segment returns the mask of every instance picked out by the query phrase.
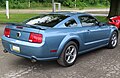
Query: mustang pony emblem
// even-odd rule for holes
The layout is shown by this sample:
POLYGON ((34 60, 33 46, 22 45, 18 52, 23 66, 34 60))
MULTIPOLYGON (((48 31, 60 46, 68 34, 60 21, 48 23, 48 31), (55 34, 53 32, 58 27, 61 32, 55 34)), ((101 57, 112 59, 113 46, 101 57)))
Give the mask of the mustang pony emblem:
POLYGON ((19 32, 17 32, 17 35, 16 35, 18 39, 21 35, 21 33, 19 32))

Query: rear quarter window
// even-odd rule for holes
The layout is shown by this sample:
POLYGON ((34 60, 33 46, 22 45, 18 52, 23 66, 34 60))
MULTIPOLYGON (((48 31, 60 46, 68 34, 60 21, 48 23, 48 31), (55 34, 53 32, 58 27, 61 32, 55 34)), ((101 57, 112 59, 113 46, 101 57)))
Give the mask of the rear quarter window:
POLYGON ((72 27, 77 26, 77 22, 73 19, 68 20, 66 23, 65 21, 65 26, 68 27, 72 27))

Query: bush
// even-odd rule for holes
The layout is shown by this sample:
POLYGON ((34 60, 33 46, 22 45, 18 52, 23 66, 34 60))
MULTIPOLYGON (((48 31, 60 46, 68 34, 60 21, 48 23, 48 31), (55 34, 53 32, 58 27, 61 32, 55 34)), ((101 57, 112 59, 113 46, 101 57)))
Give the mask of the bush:
MULTIPOLYGON (((82 9, 85 7, 92 6, 90 7, 94 7, 99 6, 97 7, 101 6, 99 7, 104 6, 109 6, 110 4, 109 0, 76 0, 76 3, 75 2, 75 0, 55 0, 55 2, 60 2, 63 6, 71 8, 74 8, 75 6, 75 4, 76 4, 77 8, 82 9)), ((28 2, 29 0, 14 0, 9 0, 10 5, 9 5, 11 9, 20 9, 29 8, 28 2)), ((52 0, 31 0, 29 1, 31 1, 31 8, 46 7, 51 7, 52 5, 51 1, 52 3, 52 0)), ((5 5, 5 0, 0 0, 0 7, 5 8, 6 4, 5 5)))
POLYGON ((23 3, 22 3, 15 1, 14 3, 10 2, 10 6, 9 4, 10 8, 15 9, 23 9, 28 8, 28 3, 27 2, 23 3))
POLYGON ((87 4, 83 2, 80 2, 80 1, 76 3, 76 6, 79 7, 80 11, 82 9, 84 9, 84 7, 87 7, 87 4))
POLYGON ((53 5, 50 3, 45 3, 47 2, 43 3, 43 7, 51 7, 53 5))
MULTIPOLYGON (((10 8, 13 9, 25 9, 29 8, 28 2, 24 2, 14 1, 15 2, 10 2, 10 8)), ((31 2, 31 6, 32 8, 43 7, 51 7, 53 5, 50 3, 45 2, 43 3, 33 1, 31 2)))
POLYGON ((0 7, 4 7, 4 9, 6 5, 5 2, 1 2, 0 5, 0 7))
POLYGON ((65 0, 63 3, 64 6, 69 6, 67 7, 73 8, 74 7, 74 3, 76 3, 70 0, 65 0))
POLYGON ((71 0, 67 0, 62 3, 64 4, 62 5, 67 6, 71 8, 75 7, 75 3, 76 5, 79 9, 82 9, 88 5, 84 2, 79 1, 75 1, 77 2, 71 0))
POLYGON ((31 1, 31 7, 33 8, 42 6, 40 4, 33 1, 32 3, 31 1))
POLYGON ((47 2, 43 3, 39 3, 41 2, 35 3, 37 2, 31 2, 31 6, 32 8, 41 7, 52 7, 52 4, 50 3, 45 3, 47 2))

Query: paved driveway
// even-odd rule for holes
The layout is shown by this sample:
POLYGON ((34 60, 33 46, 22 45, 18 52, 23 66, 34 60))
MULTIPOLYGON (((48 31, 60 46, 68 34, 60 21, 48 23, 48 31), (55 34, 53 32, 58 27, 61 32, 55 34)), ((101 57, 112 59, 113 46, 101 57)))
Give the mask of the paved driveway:
MULTIPOLYGON (((120 42, 119 42, 118 46, 114 49, 111 49, 101 48, 91 52, 78 56, 78 58, 75 64, 71 67, 62 67, 57 64, 56 61, 40 61, 35 63, 31 63, 30 60, 24 58, 18 57, 14 55, 7 53, 9 54, 6 54, 2 52, 3 48, 0 40, 0 78, 120 78, 120 42)), ((0 26, 0 38, 3 33, 3 30, 4 28, 1 24, 0 26)), ((119 35, 119 39, 120 41, 120 36, 119 35)))

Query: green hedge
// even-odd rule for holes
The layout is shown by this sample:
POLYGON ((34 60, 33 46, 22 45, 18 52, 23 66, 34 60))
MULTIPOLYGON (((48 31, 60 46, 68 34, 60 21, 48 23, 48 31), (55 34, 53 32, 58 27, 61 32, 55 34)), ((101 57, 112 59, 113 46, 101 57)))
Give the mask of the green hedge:
POLYGON ((109 0, 76 0, 76 3, 75 0, 65 0, 64 2, 63 0, 63 5, 66 6, 67 6, 71 8, 75 7, 75 3, 77 7, 77 8, 82 9, 85 7, 94 6, 109 6, 110 2, 109 4, 109 0))
MULTIPOLYGON (((77 8, 82 9, 86 7, 93 6, 109 6, 110 2, 109 4, 109 0, 76 0, 76 3, 75 0, 55 0, 55 2, 60 2, 63 6, 71 8, 75 7, 75 3, 77 7, 77 8)), ((29 0, 9 0, 11 10, 12 9, 20 9, 29 8, 28 4, 29 2, 29 0)), ((42 7, 52 7, 52 3, 50 2, 53 0, 30 0, 31 4, 31 8, 42 7)), ((0 7, 5 8, 5 0, 0 0, 0 7)))

